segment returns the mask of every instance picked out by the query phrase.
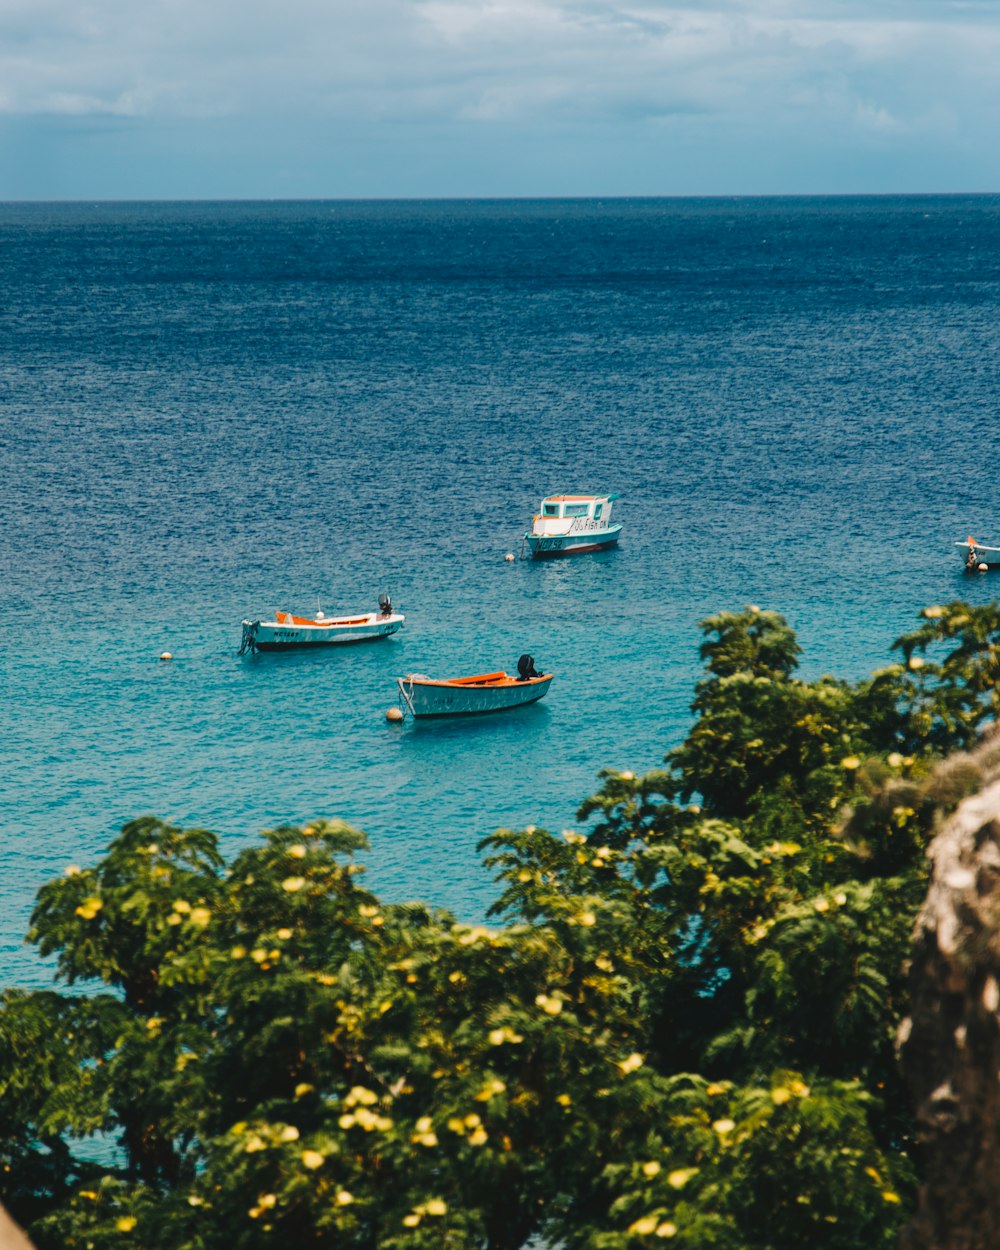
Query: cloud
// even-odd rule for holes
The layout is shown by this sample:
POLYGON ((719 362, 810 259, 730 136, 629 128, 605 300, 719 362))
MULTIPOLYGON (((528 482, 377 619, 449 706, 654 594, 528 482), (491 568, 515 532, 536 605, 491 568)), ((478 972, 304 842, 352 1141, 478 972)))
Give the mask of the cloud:
POLYGON ((496 0, 199 0, 0 0, 0 118, 10 125, 20 118, 121 119, 155 128, 212 125, 221 144, 231 125, 284 128, 275 149, 296 149, 299 134, 390 135, 387 160, 423 135, 429 144, 455 142, 502 143, 505 161, 520 149, 535 170, 544 169, 557 143, 588 143, 588 136, 604 135, 608 159, 615 145, 643 153, 651 135, 675 137, 688 168, 734 161, 755 150, 770 160, 779 144, 797 150, 796 169, 808 152, 885 152, 891 144, 914 154, 922 136, 992 170, 1000 117, 1000 22, 991 0, 496 0))
POLYGON ((991 83, 1000 50, 1000 29, 986 6, 877 0, 846 15, 843 3, 733 0, 701 5, 543 0, 290 0, 284 3, 177 0, 0 0, 0 105, 7 113, 101 113, 175 117, 236 116, 254 113, 474 119, 558 117, 571 111, 591 118, 712 110, 777 109, 801 102, 803 85, 839 78, 848 92, 853 79, 876 71, 886 79, 894 105, 873 105, 860 90, 853 104, 859 122, 892 117, 905 126, 907 84, 916 99, 927 86, 914 80, 914 67, 933 59, 939 92, 963 94, 961 79, 970 74, 991 83))

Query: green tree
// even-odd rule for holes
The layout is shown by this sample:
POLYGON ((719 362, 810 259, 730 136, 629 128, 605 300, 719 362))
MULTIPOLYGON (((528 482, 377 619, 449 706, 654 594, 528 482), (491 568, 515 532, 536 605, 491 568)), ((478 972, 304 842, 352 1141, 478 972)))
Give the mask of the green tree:
POLYGON ((838 1250, 892 1246, 912 1195, 911 1123, 892 1048, 905 1003, 902 971, 912 919, 926 885, 924 852, 935 818, 978 784, 978 771, 959 755, 996 711, 1000 613, 959 603, 925 610, 918 628, 895 644, 903 659, 861 683, 797 677, 798 642, 780 615, 751 609, 708 619, 690 734, 660 768, 644 776, 609 771, 578 814, 585 831, 497 831, 483 846, 500 891, 487 925, 473 925, 423 904, 387 904, 366 890, 356 857, 365 835, 338 821, 271 830, 227 864, 213 835, 144 818, 127 825, 98 866, 72 870, 40 891, 30 937, 54 962, 66 992, 6 993, 0 1005, 0 1195, 42 1247, 147 1247, 152 1250, 237 1250, 291 1244, 366 1250, 517 1250, 534 1237, 575 1250, 654 1245, 780 1250, 807 1245, 838 1250))

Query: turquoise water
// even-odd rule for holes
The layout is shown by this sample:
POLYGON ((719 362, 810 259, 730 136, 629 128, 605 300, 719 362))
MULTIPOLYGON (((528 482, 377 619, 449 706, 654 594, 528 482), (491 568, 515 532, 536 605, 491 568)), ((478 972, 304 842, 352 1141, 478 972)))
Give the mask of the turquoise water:
POLYGON ((1000 393, 1000 199, 993 196, 879 199, 0 206, 0 481, 7 510, 0 536, 0 670, 5 746, 0 789, 0 979, 38 985, 49 975, 22 942, 36 888, 71 862, 93 862, 123 822, 144 812, 217 830, 231 852, 268 825, 341 815, 370 833, 370 882, 390 898, 421 897, 479 919, 495 893, 475 843, 499 825, 567 827, 604 766, 647 770, 686 732, 703 615, 751 602, 782 610, 801 634, 805 672, 858 676, 887 661, 889 644, 929 601, 994 597, 994 578, 964 578, 954 539, 1000 540, 1000 515, 992 473, 1000 393), (396 675, 414 671, 445 676, 512 666, 525 650, 556 677, 544 702, 493 718, 388 725, 396 675), (323 653, 238 658, 241 618, 275 610, 367 611, 386 587, 408 620, 394 639, 323 653), (505 563, 545 493, 618 490, 621 547, 562 561, 505 563))

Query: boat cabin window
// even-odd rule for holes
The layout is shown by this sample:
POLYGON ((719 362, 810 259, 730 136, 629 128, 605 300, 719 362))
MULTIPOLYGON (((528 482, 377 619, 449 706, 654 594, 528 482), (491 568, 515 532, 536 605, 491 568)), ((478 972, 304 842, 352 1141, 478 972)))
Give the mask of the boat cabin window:
POLYGON ((559 505, 554 503, 543 503, 542 515, 548 517, 559 517, 559 505))
POLYGON ((564 511, 564 516, 568 518, 571 517, 585 517, 588 513, 588 504, 566 504, 564 511))
POLYGON ((603 503, 597 503, 594 508, 594 518, 599 519, 602 515, 603 507, 603 503))

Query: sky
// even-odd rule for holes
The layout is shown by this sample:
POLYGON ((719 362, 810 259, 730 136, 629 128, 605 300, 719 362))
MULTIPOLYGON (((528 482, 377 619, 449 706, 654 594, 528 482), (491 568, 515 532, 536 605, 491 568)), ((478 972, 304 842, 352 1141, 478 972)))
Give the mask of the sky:
POLYGON ((0 0, 0 200, 403 198, 1000 192, 1000 0, 595 0, 0 0))

